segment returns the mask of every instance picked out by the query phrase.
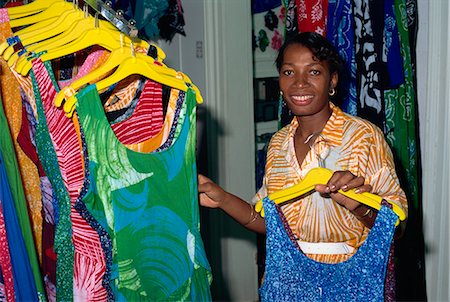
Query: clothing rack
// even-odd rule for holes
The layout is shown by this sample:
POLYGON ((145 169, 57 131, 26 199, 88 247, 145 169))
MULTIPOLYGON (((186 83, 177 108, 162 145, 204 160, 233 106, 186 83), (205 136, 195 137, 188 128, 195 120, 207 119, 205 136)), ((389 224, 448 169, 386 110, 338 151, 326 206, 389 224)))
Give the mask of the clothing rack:
POLYGON ((138 31, 135 25, 136 22, 132 19, 128 20, 125 19, 121 10, 116 11, 112 8, 112 4, 109 0, 105 2, 101 0, 85 0, 84 3, 88 5, 112 24, 116 27, 122 32, 132 38, 137 37, 138 31))

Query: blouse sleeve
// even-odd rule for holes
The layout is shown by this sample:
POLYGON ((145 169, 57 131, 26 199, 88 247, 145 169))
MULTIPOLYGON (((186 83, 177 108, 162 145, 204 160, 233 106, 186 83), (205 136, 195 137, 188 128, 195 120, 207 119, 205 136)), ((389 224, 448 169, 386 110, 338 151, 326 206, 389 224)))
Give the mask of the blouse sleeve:
POLYGON ((407 215, 408 205, 405 193, 400 186, 400 183, 396 173, 392 152, 384 137, 383 133, 377 128, 374 129, 373 141, 370 145, 366 170, 367 171, 365 181, 372 186, 372 192, 384 198, 385 199, 393 202, 402 208, 407 215))

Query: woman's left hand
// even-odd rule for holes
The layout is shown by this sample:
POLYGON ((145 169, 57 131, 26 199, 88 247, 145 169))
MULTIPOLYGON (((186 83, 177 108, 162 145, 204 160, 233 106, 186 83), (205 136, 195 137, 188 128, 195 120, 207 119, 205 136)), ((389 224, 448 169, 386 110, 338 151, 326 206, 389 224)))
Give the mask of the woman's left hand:
POLYGON ((350 211, 354 210, 361 204, 357 201, 337 192, 341 188, 344 192, 355 188, 355 193, 371 192, 372 188, 371 184, 364 184, 365 180, 362 176, 356 176, 349 171, 335 171, 332 176, 326 185, 316 185, 315 188, 316 191, 322 194, 327 194, 335 201, 346 208, 350 211))

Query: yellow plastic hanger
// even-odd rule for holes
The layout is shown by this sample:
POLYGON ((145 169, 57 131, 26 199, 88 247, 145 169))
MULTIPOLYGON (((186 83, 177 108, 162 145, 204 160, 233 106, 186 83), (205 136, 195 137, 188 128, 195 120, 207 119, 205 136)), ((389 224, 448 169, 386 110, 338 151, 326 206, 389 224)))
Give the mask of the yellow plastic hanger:
MULTIPOLYGON (((40 57, 42 61, 50 61, 57 58, 60 58, 69 54, 75 53, 86 48, 94 45, 98 45, 110 51, 121 47, 120 34, 118 30, 107 27, 95 27, 86 30, 81 36, 69 43, 56 48, 47 50, 47 53, 40 57)), ((32 66, 30 61, 23 61, 23 65, 21 64, 16 65, 16 70, 23 75, 27 75, 32 66)), ((127 43, 131 43, 131 38, 125 36, 123 40, 127 43)), ((148 43, 142 40, 138 41, 144 45, 148 45, 148 43)))
POLYGON ((33 14, 35 14, 47 8, 54 3, 58 2, 62 2, 65 0, 37 0, 25 5, 13 7, 7 9, 10 20, 18 18, 20 18, 33 14))
MULTIPOLYGON (((39 28, 32 32, 18 36, 23 47, 52 37, 56 35, 60 34, 70 26, 74 22, 83 18, 83 12, 79 9, 73 9, 73 6, 72 9, 64 12, 58 17, 56 21, 47 26, 39 28)), ((14 44, 6 48, 2 55, 5 60, 9 60, 9 59, 15 51, 14 50, 14 44)))
MULTIPOLYGON (((113 50, 104 64, 95 70, 91 72, 85 76, 73 82, 70 86, 72 90, 78 91, 82 87, 88 84, 90 84, 96 79, 102 78, 105 75, 111 72, 128 58, 132 57, 132 48, 124 46, 113 50)), ((158 70, 165 75, 172 77, 176 77, 180 75, 174 70, 166 66, 160 62, 160 64, 165 67, 158 70)), ((153 65, 156 61, 151 57, 140 53, 136 53, 135 56, 149 64, 153 65)), ((63 98, 63 94, 58 94, 55 100, 55 104, 58 108, 62 104, 63 98)), ((190 83, 189 81, 186 82, 190 83)), ((181 77, 183 79, 185 78, 181 77)))
POLYGON ((9 24, 11 28, 13 28, 30 25, 50 19, 55 18, 60 16, 63 11, 69 10, 74 8, 74 4, 64 1, 58 1, 53 3, 45 9, 39 13, 28 16, 21 18, 10 20, 9 24))
MULTIPOLYGON (((66 45, 74 40, 83 34, 83 33, 90 28, 94 28, 95 24, 95 19, 88 14, 86 17, 80 20, 73 23, 69 29, 59 35, 43 41, 41 41, 26 47, 27 52, 32 52, 37 53, 45 51, 51 51, 60 47, 66 45)), ((11 68, 17 60, 17 65, 16 70, 19 70, 27 60, 25 56, 19 57, 20 51, 16 51, 10 58, 8 61, 8 64, 11 68)), ((106 21, 100 20, 99 23, 99 27, 105 28, 109 30, 118 31, 113 25, 106 21)))
MULTIPOLYGON (((52 24, 56 21, 57 17, 50 19, 31 25, 20 30, 14 33, 15 36, 19 36, 37 30, 42 27, 48 26, 52 24)), ((8 49, 9 45, 7 41, 5 41, 0 44, 0 55, 2 55, 6 49, 7 47, 8 49)))
MULTIPOLYGON (((113 74, 97 83, 96 84, 97 91, 102 91, 128 77, 128 76, 138 74, 167 86, 175 88, 180 90, 187 91, 188 87, 185 81, 175 76, 171 76, 167 74, 169 68, 165 66, 151 65, 142 57, 148 57, 137 53, 137 56, 128 57, 121 63, 113 74)), ((75 108, 76 101, 76 95, 67 98, 67 99, 63 106, 64 111, 66 112, 66 116, 71 117, 75 108)), ((69 88, 61 90, 60 93, 66 94, 66 96, 74 93, 74 89, 69 88)), ((197 96, 197 102, 202 100, 201 96, 197 96)), ((176 74, 175 70, 172 71, 176 74)))
MULTIPOLYGON (((52 24, 49 26, 41 28, 33 32, 20 36, 19 37, 23 46, 25 47, 34 43, 45 40, 58 35, 67 30, 74 23, 84 18, 84 14, 82 10, 78 9, 74 9, 74 10, 62 12, 61 16, 52 24)), ((11 57, 14 52, 14 45, 7 48, 3 54, 3 56, 7 61, 11 57)))
MULTIPOLYGON (((52 4, 44 11, 38 14, 8 22, 12 28, 32 24, 32 25, 16 32, 14 36, 18 36, 23 46, 28 45, 26 39, 31 38, 38 34, 47 33, 49 29, 60 24, 64 20, 71 22, 70 19, 61 18, 64 12, 71 12, 76 10, 76 7, 71 3, 63 1, 59 1, 52 4)), ((14 46, 9 44, 5 41, 0 44, 0 53, 7 61, 14 52, 14 46)))
MULTIPOLYGON (((277 204, 280 204, 300 196, 312 191, 317 184, 326 184, 333 175, 333 171, 326 168, 318 167, 310 170, 301 182, 291 187, 269 194, 269 198, 277 204)), ((382 197, 368 192, 359 193, 355 193, 353 189, 345 192, 341 190, 337 191, 344 195, 368 206, 377 210, 380 210, 381 206, 382 197)), ((388 201, 392 206, 392 210, 398 215, 399 219, 396 223, 397 226, 400 220, 406 220, 406 215, 400 206, 390 201, 388 201)), ((255 204, 255 211, 260 212, 262 217, 264 217, 264 212, 262 203, 262 199, 255 204)))
MULTIPOLYGON (((70 114, 77 99, 69 97, 76 93, 80 88, 92 83, 97 79, 101 78, 113 71, 117 67, 125 62, 125 60, 133 57, 133 50, 134 49, 124 46, 113 50, 105 63, 100 67, 81 78, 73 82, 70 86, 66 87, 58 93, 54 100, 55 106, 60 107, 66 97, 68 100, 65 106, 66 112, 70 114)), ((149 56, 139 53, 134 54, 134 55, 144 66, 148 64, 160 74, 163 76, 167 76, 170 78, 177 78, 177 82, 185 91, 187 88, 186 83, 190 84, 199 97, 197 101, 202 102, 200 91, 198 89, 187 76, 180 72, 178 72, 149 56), (178 80, 184 80, 181 82, 178 80)), ((161 51, 157 48, 158 53, 161 51)))
MULTIPOLYGON (((114 84, 133 74, 138 74, 167 86, 175 88, 184 91, 188 90, 185 79, 187 76, 168 67, 167 66, 154 64, 153 58, 139 54, 125 59, 118 67, 116 71, 110 76, 97 83, 96 86, 98 91, 102 91, 114 84), (153 60, 153 65, 148 61, 153 60), (180 78, 180 74, 184 76, 180 78)), ((197 103, 202 103, 203 100, 200 94, 196 94, 197 103)))
MULTIPOLYGON (((41 28, 41 27, 48 26, 52 24, 56 21, 57 18, 52 18, 29 26, 22 29, 14 33, 14 36, 20 36, 27 33, 32 32, 41 28)), ((3 41, 0 45, 0 55, 2 55, 9 46, 10 46, 7 41, 3 41)))

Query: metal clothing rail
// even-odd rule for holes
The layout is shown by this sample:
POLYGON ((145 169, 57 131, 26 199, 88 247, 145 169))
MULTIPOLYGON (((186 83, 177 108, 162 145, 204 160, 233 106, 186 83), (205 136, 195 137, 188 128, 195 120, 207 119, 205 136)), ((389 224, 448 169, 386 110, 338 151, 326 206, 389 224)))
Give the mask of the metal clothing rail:
POLYGON ((84 3, 88 5, 92 8, 122 32, 132 38, 136 37, 138 33, 138 30, 135 25, 135 21, 131 19, 132 20, 126 20, 123 15, 123 14, 120 10, 116 11, 112 8, 112 5, 110 1, 105 2, 101 0, 85 0, 84 3))

